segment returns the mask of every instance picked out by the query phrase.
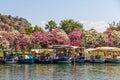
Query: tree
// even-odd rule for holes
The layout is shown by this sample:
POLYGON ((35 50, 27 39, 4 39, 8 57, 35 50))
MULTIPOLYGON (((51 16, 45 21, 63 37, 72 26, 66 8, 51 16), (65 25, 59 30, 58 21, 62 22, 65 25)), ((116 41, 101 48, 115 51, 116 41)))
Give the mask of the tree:
POLYGON ((14 44, 15 34, 11 32, 7 32, 3 31, 5 32, 0 32, 0 35, 3 37, 1 38, 4 42, 5 40, 9 42, 9 46, 10 48, 14 48, 14 44))
POLYGON ((48 35, 49 39, 49 45, 65 45, 70 44, 70 40, 66 33, 62 30, 60 29, 54 29, 50 32, 49 33, 48 35))
POLYGON ((91 48, 89 47, 93 48, 101 46, 105 46, 106 45, 105 40, 106 42, 105 38, 106 39, 102 33, 98 33, 96 30, 93 29, 86 31, 84 29, 83 33, 84 35, 81 42, 81 45, 87 48, 91 48))
POLYGON ((72 32, 74 28, 80 29, 83 28, 83 25, 77 21, 75 21, 72 19, 67 20, 69 19, 65 20, 62 20, 60 23, 61 30, 62 28, 67 34, 71 32, 71 30, 72 32))
POLYGON ((31 35, 31 34, 33 31, 33 27, 25 27, 25 30, 26 34, 31 35))
POLYGON ((21 33, 16 35, 14 43, 17 45, 15 45, 17 49, 20 49, 24 51, 24 50, 28 50, 29 45, 31 42, 30 43, 30 39, 25 33, 21 33))
POLYGON ((32 33, 32 42, 34 46, 34 48, 36 48, 47 47, 48 45, 49 40, 48 35, 48 33, 46 32, 36 32, 32 33))
POLYGON ((114 46, 119 47, 120 47, 120 31, 113 30, 113 34, 112 32, 113 38, 114 46))
POLYGON ((34 26, 36 27, 34 27, 32 32, 43 32, 43 29, 40 27, 36 25, 34 26))
POLYGON ((106 39, 107 43, 107 46, 112 46, 110 47, 114 46, 114 40, 113 42, 114 38, 114 37, 112 33, 114 32, 110 29, 108 29, 103 33, 107 35, 106 39))
POLYGON ((48 22, 46 25, 45 29, 48 29, 50 31, 53 29, 57 28, 57 23, 56 25, 55 21, 51 20, 49 21, 48 22))
POLYGON ((80 46, 81 45, 81 41, 83 37, 83 32, 78 29, 75 28, 73 31, 68 34, 68 35, 70 39, 71 44, 76 46, 80 46))
POLYGON ((109 24, 109 28, 108 29, 119 31, 120 31, 120 22, 116 23, 113 21, 113 23, 109 24))

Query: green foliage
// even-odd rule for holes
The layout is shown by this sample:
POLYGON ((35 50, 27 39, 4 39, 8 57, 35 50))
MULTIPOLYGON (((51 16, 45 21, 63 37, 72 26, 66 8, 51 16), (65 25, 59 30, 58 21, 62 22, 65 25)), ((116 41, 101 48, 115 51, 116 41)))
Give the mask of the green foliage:
POLYGON ((72 20, 74 19, 71 19, 67 20, 62 20, 60 23, 61 30, 62 28, 67 34, 71 32, 71 30, 72 32, 74 28, 78 28, 79 29, 83 28, 83 25, 77 21, 72 20))
POLYGON ((40 27, 36 25, 35 27, 30 27, 32 26, 28 27, 25 27, 25 30, 26 34, 31 35, 31 33, 36 32, 43 32, 43 29, 40 27))
POLYGON ((43 32, 43 29, 40 27, 36 25, 33 29, 32 33, 33 32, 43 32))
POLYGON ((0 14, 0 30, 5 31, 13 31, 17 30, 19 32, 23 32, 26 26, 27 27, 31 25, 26 19, 21 17, 19 19, 18 15, 17 17, 14 17, 10 15, 4 15, 0 14))
POLYGON ((120 31, 120 22, 116 23, 113 21, 113 23, 109 24, 109 28, 108 29, 119 31, 120 31))
POLYGON ((83 36, 81 43, 82 41, 81 45, 87 48, 91 48, 89 47, 93 48, 101 46, 106 46, 105 40, 106 42, 104 35, 102 33, 98 33, 96 30, 92 29, 88 31, 83 31, 84 34, 84 38, 83 36))
POLYGON ((33 28, 31 27, 27 27, 25 28, 26 34, 31 35, 32 31, 33 33, 33 28))
POLYGON ((57 28, 57 23, 56 25, 55 21, 52 20, 48 21, 48 23, 46 25, 45 29, 47 30, 48 29, 50 31, 55 28, 57 28))

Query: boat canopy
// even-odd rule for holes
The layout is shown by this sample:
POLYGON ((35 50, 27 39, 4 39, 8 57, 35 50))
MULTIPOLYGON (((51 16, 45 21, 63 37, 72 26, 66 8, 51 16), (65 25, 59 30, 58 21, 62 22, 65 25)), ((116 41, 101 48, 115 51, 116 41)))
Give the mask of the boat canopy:
POLYGON ((42 53, 46 51, 46 50, 52 52, 54 50, 52 49, 31 49, 31 51, 39 54, 40 53, 42 53))
POLYGON ((118 47, 98 47, 95 49, 102 50, 112 50, 118 47))

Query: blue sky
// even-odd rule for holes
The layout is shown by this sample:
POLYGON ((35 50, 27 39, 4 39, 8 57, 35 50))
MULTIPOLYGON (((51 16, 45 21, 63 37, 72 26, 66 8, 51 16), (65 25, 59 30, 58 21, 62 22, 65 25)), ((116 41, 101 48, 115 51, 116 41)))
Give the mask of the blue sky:
POLYGON ((1 0, 0 3, 0 13, 8 15, 23 17, 25 18, 34 25, 44 26, 43 25, 49 20, 55 20, 58 24, 61 20, 66 19, 73 19, 77 21, 79 21, 84 24, 84 28, 89 29, 92 27, 94 27, 97 31, 97 29, 103 31, 104 31, 105 27, 106 26, 113 21, 114 21, 118 22, 120 19, 120 0, 1 0))

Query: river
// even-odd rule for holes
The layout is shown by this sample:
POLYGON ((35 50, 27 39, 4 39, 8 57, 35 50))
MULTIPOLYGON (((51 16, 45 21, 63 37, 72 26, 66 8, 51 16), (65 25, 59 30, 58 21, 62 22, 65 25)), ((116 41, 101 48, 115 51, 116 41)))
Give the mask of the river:
POLYGON ((120 80, 120 64, 110 64, 106 63, 102 64, 93 64, 88 63, 84 64, 74 64, 76 65, 70 64, 0 64, 0 80, 120 80))

